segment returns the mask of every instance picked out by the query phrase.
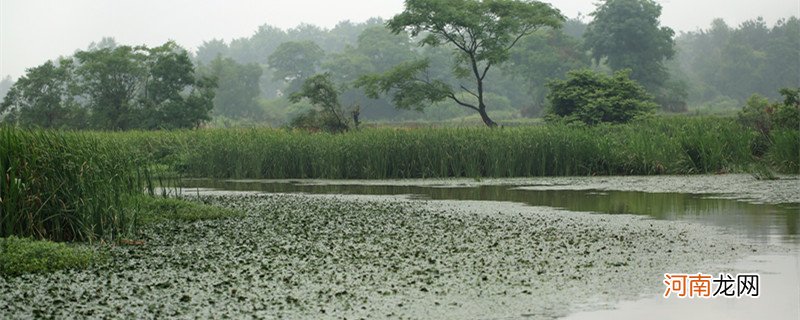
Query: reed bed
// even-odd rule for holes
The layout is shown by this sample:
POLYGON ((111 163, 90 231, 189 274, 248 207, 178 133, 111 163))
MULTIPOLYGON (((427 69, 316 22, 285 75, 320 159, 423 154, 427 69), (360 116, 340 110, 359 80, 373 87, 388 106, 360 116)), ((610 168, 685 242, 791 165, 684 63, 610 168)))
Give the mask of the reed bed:
MULTIPOLYGON (((195 132, 143 133, 141 137, 152 150, 162 150, 155 141, 169 144, 177 154, 168 155, 177 171, 187 176, 221 178, 259 178, 274 179, 297 178, 366 179, 449 177, 512 177, 535 176, 689 174, 742 171, 756 159, 751 155, 750 144, 758 135, 727 118, 693 118, 677 117, 650 119, 627 125, 577 126, 555 124, 543 126, 509 127, 492 130, 484 128, 419 128, 415 129, 375 128, 341 134, 314 133, 271 129, 242 129, 208 130, 195 132)), ((790 164, 779 166, 785 171, 792 168, 791 151, 784 152, 785 147, 781 147, 779 159, 790 164)), ((782 136, 781 144, 791 145, 797 150, 796 134, 782 136)))
POLYGON ((760 134, 737 124, 732 118, 673 117, 650 119, 624 125, 579 126, 560 124, 490 129, 480 127, 458 128, 372 128, 340 134, 317 133, 277 129, 215 129, 191 131, 133 132, 85 132, 29 131, 0 127, 0 237, 17 236, 64 241, 90 241, 101 238, 114 239, 132 230, 137 223, 137 212, 142 211, 142 194, 182 177, 278 179, 296 178, 373 179, 462 177, 491 177, 686 174, 742 172, 758 163, 786 173, 800 173, 800 135, 797 130, 774 131, 770 139, 771 146, 764 157, 754 157, 751 146, 760 134))
POLYGON ((127 231, 134 224, 129 196, 143 193, 149 175, 132 148, 115 142, 111 139, 100 139, 93 134, 72 132, 28 131, 9 128, 0 128, 0 222, 0 237, 18 236, 59 241, 91 241, 103 238, 112 239, 127 231))

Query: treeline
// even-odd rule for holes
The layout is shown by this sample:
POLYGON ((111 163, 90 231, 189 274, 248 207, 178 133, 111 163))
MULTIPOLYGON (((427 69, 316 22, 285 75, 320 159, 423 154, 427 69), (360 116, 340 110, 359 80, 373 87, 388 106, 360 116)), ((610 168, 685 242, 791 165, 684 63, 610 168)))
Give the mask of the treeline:
MULTIPOLYGON (((229 70, 240 69, 238 78, 230 73, 220 78, 220 92, 249 92, 247 102, 238 101, 243 95, 237 95, 227 99, 220 94, 215 101, 218 115, 236 117, 242 105, 277 123, 282 123, 302 113, 306 105, 291 104, 282 97, 296 91, 302 81, 314 73, 330 72, 340 83, 347 83, 367 74, 384 72, 393 66, 423 57, 431 61, 428 73, 431 79, 447 79, 448 83, 458 84, 458 74, 451 73, 452 51, 445 47, 418 47, 415 39, 405 34, 394 35, 385 29, 383 20, 373 19, 361 24, 343 22, 329 30, 307 25, 285 31, 264 25, 252 37, 236 39, 229 43, 219 40, 206 41, 197 51, 198 62, 206 68, 214 70, 229 70), (228 81, 224 77, 234 77, 236 81, 228 81)), ((740 109, 753 93, 777 100, 779 88, 800 86, 800 21, 794 16, 770 27, 760 18, 744 22, 737 27, 730 27, 721 19, 714 20, 709 29, 680 34, 672 38, 673 52, 665 55, 663 71, 653 70, 647 72, 634 70, 633 78, 645 85, 665 111, 685 111, 688 106, 721 105, 730 109, 740 109)), ((604 72, 623 68, 610 65, 607 57, 596 58, 585 34, 590 23, 579 17, 566 21, 561 29, 544 29, 522 39, 510 52, 510 59, 506 64, 489 74, 490 84, 487 89, 492 114, 500 119, 522 116, 540 117, 547 106, 548 81, 564 79, 570 70, 590 68, 604 72)), ((446 103, 420 112, 395 109, 389 98, 370 100, 358 89, 346 87, 342 96, 342 104, 350 106, 360 105, 363 118, 370 120, 443 120, 467 116, 473 113, 453 103, 446 103)))
POLYGON ((737 27, 730 26, 722 19, 715 19, 707 29, 682 34, 676 38, 677 54, 673 71, 688 84, 690 101, 697 104, 714 102, 741 107, 743 101, 755 93, 773 99, 778 98, 779 89, 785 87, 800 87, 800 21, 796 16, 788 19, 780 20, 771 27, 761 18, 745 21, 737 27))
MULTIPOLYGON (((360 106, 361 116, 369 120, 444 120, 473 114, 454 103, 443 103, 422 113, 412 110, 397 110, 389 98, 369 99, 361 89, 353 88, 350 84, 361 76, 385 72, 401 63, 427 58, 431 67, 427 72, 429 77, 456 84, 460 75, 452 73, 453 51, 447 47, 421 47, 416 44, 418 40, 405 33, 394 34, 385 27, 385 21, 375 18, 362 23, 342 22, 330 30, 304 25, 286 31, 265 24, 251 37, 232 40, 228 43, 217 39, 206 42, 198 48, 196 58, 201 72, 219 77, 219 87, 215 101, 215 114, 235 118, 246 114, 248 118, 259 117, 264 120, 281 123, 304 113, 310 106, 302 104, 292 104, 285 98, 298 89, 304 80, 315 74, 329 72, 342 90, 342 104, 349 107, 360 106)), ((518 116, 521 112, 529 116, 539 116, 543 108, 546 94, 544 86, 548 79, 561 77, 569 70, 591 66, 589 58, 581 48, 580 34, 586 25, 578 20, 568 20, 563 29, 540 30, 522 39, 512 52, 511 62, 505 67, 490 74, 491 84, 486 90, 493 114, 502 119, 518 116)))
MULTIPOLYGON (((479 117, 472 111, 448 99, 424 110, 399 110, 390 92, 373 100, 353 83, 367 75, 383 74, 404 63, 428 61, 422 76, 454 88, 465 88, 452 97, 465 102, 476 89, 464 78, 470 75, 459 62, 465 57, 450 45, 419 45, 426 34, 393 33, 382 19, 374 18, 362 23, 343 21, 330 30, 307 24, 285 30, 264 24, 251 36, 227 41, 215 39, 204 42, 193 56, 172 42, 156 48, 119 46, 110 38, 75 54, 31 69, 12 86, 9 77, 0 81, 0 93, 4 98, 0 112, 4 122, 37 127, 115 129, 194 128, 214 118, 213 126, 233 126, 267 124, 279 127, 308 114, 314 108, 307 100, 291 101, 288 97, 302 87, 304 80, 327 72, 339 95, 338 101, 345 110, 357 110, 362 121, 438 121, 479 117)), ((660 25, 661 6, 650 0, 605 0, 589 18, 565 19, 559 28, 543 27, 521 38, 486 75, 483 91, 489 114, 496 120, 542 116, 550 106, 548 82, 565 79, 571 70, 587 70, 610 74, 630 68, 630 77, 644 86, 662 111, 683 112, 690 106, 710 106, 729 111, 740 109, 753 93, 777 100, 779 89, 800 87, 800 21, 795 17, 779 21, 771 28, 761 17, 732 27, 717 18, 708 29, 676 35, 671 28, 660 25)))
POLYGON ((142 46, 118 46, 109 38, 98 44, 93 44, 89 49, 76 52, 73 56, 61 58, 30 69, 9 88, 0 106, 0 114, 4 114, 3 123, 19 124, 24 127, 115 130, 195 128, 210 119, 209 112, 213 107, 214 90, 216 86, 214 78, 196 75, 194 65, 188 52, 172 42, 153 48, 142 46))

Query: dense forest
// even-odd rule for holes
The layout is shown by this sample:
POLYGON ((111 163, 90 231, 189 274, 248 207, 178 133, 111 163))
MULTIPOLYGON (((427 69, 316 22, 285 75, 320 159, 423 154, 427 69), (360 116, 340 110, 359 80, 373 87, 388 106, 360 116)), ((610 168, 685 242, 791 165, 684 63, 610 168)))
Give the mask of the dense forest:
MULTIPOLYGON (((357 110, 362 121, 392 122, 403 121, 459 121, 479 118, 473 111, 451 100, 435 101, 436 107, 398 107, 391 94, 369 95, 357 81, 365 76, 390 72, 397 66, 416 61, 425 61, 424 77, 465 90, 454 94, 454 99, 469 100, 474 84, 462 81, 469 76, 461 65, 463 55, 455 54, 453 44, 423 45, 428 33, 411 34, 402 29, 392 30, 380 17, 357 23, 345 20, 329 30, 306 23, 285 31, 265 23, 252 36, 230 40, 212 39, 206 41, 192 54, 172 42, 156 48, 134 47, 117 44, 113 38, 105 38, 70 57, 62 57, 29 70, 26 75, 15 81, 8 77, 0 80, 0 96, 6 97, 0 110, 6 122, 45 127, 103 128, 107 129, 195 127, 211 119, 211 126, 284 125, 313 108, 307 100, 289 99, 311 76, 326 73, 337 91, 342 109, 357 110), (104 97, 98 84, 111 72, 120 72, 131 79, 118 85, 123 99, 104 97), (127 71, 100 69, 104 59, 132 62, 124 65, 127 71), (161 123, 153 119, 174 119, 179 116, 188 118, 179 123, 161 123), (29 93, 49 90, 48 97, 34 97, 29 93), (178 115, 179 105, 193 109, 178 115), (157 93, 157 86, 170 87, 157 93), (133 110, 131 114, 118 115, 125 110, 133 110), (211 109, 211 113, 204 115, 202 110, 211 109)), ((800 86, 800 21, 795 16, 770 26, 760 17, 732 27, 721 19, 714 20, 707 29, 677 34, 670 28, 659 25, 661 7, 651 1, 606 1, 587 17, 566 18, 556 27, 544 25, 521 38, 504 55, 502 63, 486 72, 482 95, 492 118, 499 120, 539 117, 549 108, 548 83, 566 78, 569 71, 587 69, 607 74, 629 68, 630 77, 644 87, 664 112, 706 112, 735 113, 753 93, 777 100, 780 88, 800 86), (636 8, 614 7, 613 3, 636 4, 636 8)))

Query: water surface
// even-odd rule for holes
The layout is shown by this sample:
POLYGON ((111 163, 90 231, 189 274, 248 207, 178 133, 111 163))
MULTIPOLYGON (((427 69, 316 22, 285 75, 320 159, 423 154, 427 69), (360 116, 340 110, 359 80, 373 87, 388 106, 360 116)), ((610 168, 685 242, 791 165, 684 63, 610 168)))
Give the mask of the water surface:
POLYGON ((545 206, 565 209, 571 211, 643 215, 662 220, 688 220, 728 228, 752 240, 764 243, 800 244, 800 204, 760 204, 722 197, 715 194, 659 193, 630 191, 586 190, 542 190, 541 186, 535 190, 525 189, 526 185, 491 185, 469 186, 428 185, 424 186, 394 185, 375 185, 307 183, 301 180, 273 181, 248 181, 227 180, 223 181, 198 179, 183 181, 184 192, 190 192, 194 188, 209 188, 232 191, 254 191, 268 193, 340 194, 355 195, 407 195, 413 199, 506 201, 526 204, 532 206, 545 206))

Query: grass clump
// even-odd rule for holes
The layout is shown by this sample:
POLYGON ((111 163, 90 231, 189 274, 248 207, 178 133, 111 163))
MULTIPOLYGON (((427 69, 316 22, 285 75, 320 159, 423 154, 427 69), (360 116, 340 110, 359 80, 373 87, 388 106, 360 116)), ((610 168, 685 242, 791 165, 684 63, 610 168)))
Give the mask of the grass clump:
POLYGON ((129 206, 131 197, 143 193, 149 176, 146 171, 145 160, 138 156, 134 149, 110 139, 87 133, 36 130, 30 131, 4 127, 0 129, 0 173, 0 237, 18 236, 57 241, 92 241, 100 239, 114 240, 131 227, 133 217, 123 209, 129 206))
POLYGON ((229 209, 197 202, 174 198, 159 198, 146 196, 142 196, 137 199, 138 212, 137 217, 139 224, 143 225, 169 221, 193 222, 203 220, 210 220, 223 219, 242 216, 241 212, 229 209))
POLYGON ((106 258, 103 253, 89 248, 48 241, 42 241, 11 236, 7 238, 0 238, 0 274, 8 276, 17 276, 30 273, 46 273, 64 269, 76 269, 85 268, 106 258))

